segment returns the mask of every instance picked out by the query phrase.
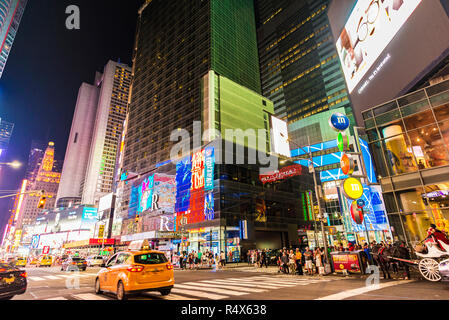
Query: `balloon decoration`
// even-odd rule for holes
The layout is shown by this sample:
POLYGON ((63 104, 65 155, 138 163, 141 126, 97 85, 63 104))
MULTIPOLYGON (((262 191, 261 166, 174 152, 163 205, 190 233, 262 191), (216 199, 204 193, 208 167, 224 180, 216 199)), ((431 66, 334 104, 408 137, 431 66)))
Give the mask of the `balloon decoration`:
POLYGON ((350 208, 351 215, 354 222, 356 222, 356 224, 362 224, 363 222, 364 217, 363 214, 363 208, 360 208, 357 203, 357 201, 353 201, 350 208))

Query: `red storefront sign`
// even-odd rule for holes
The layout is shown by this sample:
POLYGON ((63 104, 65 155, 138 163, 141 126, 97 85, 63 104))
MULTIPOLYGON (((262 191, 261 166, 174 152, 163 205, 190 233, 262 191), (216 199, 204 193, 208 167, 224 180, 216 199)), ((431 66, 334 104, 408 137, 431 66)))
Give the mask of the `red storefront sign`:
POLYGON ((281 169, 277 172, 272 173, 263 175, 259 175, 259 179, 265 184, 266 183, 273 182, 295 176, 301 175, 302 173, 302 166, 300 165, 294 165, 286 167, 285 167, 281 169))
POLYGON ((357 273, 362 273, 361 267, 360 264, 359 255, 356 253, 339 253, 337 254, 332 254, 332 258, 335 272, 340 273, 344 272, 343 271, 343 270, 347 270, 348 272, 357 273))
POLYGON ((115 243, 115 239, 89 239, 89 245, 103 245, 101 244, 108 245, 114 245, 115 243))
POLYGON ((43 249, 42 254, 45 255, 49 253, 50 249, 50 247, 48 246, 44 246, 43 249))

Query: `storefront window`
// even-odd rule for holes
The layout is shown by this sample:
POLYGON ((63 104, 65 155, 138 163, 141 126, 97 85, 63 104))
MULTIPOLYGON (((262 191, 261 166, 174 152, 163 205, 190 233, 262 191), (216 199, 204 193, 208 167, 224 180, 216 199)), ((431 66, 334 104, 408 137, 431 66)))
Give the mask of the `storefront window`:
POLYGON ((443 184, 427 186, 425 188, 426 193, 425 194, 426 202, 431 211, 434 218, 437 228, 445 232, 449 232, 449 183, 443 183, 443 184))
POLYGON ((389 176, 387 167, 383 156, 382 153, 381 143, 380 142, 376 142, 374 143, 370 143, 370 148, 375 163, 375 167, 377 170, 377 174, 383 177, 385 177, 389 176))
POLYGON ((435 115, 437 119, 437 121, 441 121, 449 119, 449 104, 445 104, 435 108, 434 109, 435 115))
POLYGON ((436 125, 430 126, 421 129, 408 132, 409 137, 412 144, 412 149, 419 167, 420 169, 424 169, 447 165, 449 164, 449 157, 446 145, 443 140, 436 125))
POLYGON ((407 117, 404 118, 404 122, 407 129, 408 130, 410 130, 423 127, 429 125, 434 124, 435 120, 432 112, 430 109, 427 111, 423 112, 407 117))
POLYGON ((404 117, 422 112, 430 109, 430 107, 427 99, 424 100, 416 102, 413 103, 403 107, 401 109, 402 116, 404 117))
POLYGON ((447 122, 439 123, 439 126, 444 140, 448 149, 449 149, 449 121, 445 121, 447 122))
POLYGON ((411 172, 417 171, 417 166, 413 156, 412 149, 410 145, 405 136, 402 134, 384 140, 383 145, 386 161, 391 175, 396 175, 411 172))

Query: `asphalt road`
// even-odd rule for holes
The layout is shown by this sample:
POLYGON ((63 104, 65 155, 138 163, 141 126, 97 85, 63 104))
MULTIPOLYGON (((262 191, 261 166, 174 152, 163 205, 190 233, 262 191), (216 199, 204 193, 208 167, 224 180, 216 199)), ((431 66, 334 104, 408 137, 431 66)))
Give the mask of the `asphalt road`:
MULTIPOLYGON (((230 270, 175 270, 175 277, 176 283, 171 295, 163 297, 158 293, 146 293, 141 295, 128 297, 132 300, 449 300, 449 283, 434 283, 418 280, 395 280, 391 281, 381 280, 377 288, 366 284, 366 280, 359 277, 325 276, 300 276, 273 274, 261 272, 249 272, 230 270)), ((28 288, 25 294, 14 297, 13 300, 115 300, 114 295, 95 295, 94 290, 94 280, 99 268, 88 268, 86 272, 73 273, 60 271, 59 267, 45 268, 27 267, 28 277, 28 288)))

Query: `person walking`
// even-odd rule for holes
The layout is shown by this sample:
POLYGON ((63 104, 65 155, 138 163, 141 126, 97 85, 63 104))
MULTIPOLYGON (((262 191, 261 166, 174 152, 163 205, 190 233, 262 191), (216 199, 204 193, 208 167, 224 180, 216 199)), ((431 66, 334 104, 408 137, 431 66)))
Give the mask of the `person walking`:
POLYGON ((296 273, 299 275, 303 275, 302 262, 302 255, 299 249, 300 248, 296 248, 295 256, 296 268, 296 273))
POLYGON ((221 250, 220 257, 220 261, 219 265, 222 269, 226 264, 226 256, 224 252, 222 251, 221 250))
POLYGON ((304 252, 305 266, 306 269, 308 273, 308 275, 313 275, 313 253, 314 252, 310 251, 309 247, 306 247, 306 251, 304 252))
POLYGON ((183 261, 184 257, 182 251, 179 255, 179 266, 182 271, 183 269, 183 261))
POLYGON ((289 274, 289 267, 288 265, 289 261, 289 257, 286 250, 282 253, 281 259, 282 267, 282 269, 283 273, 288 274, 289 274))
POLYGON ((323 267, 322 258, 322 254, 320 248, 317 248, 315 252, 315 263, 317 271, 318 274, 320 275, 324 273, 322 269, 323 267))
POLYGON ((261 268, 265 265, 266 268, 268 268, 267 259, 267 254, 265 250, 262 250, 261 257, 261 264, 260 266, 261 268))
POLYGON ((289 267, 291 271, 292 274, 296 273, 296 256, 293 251, 294 250, 290 250, 289 257, 289 267))

